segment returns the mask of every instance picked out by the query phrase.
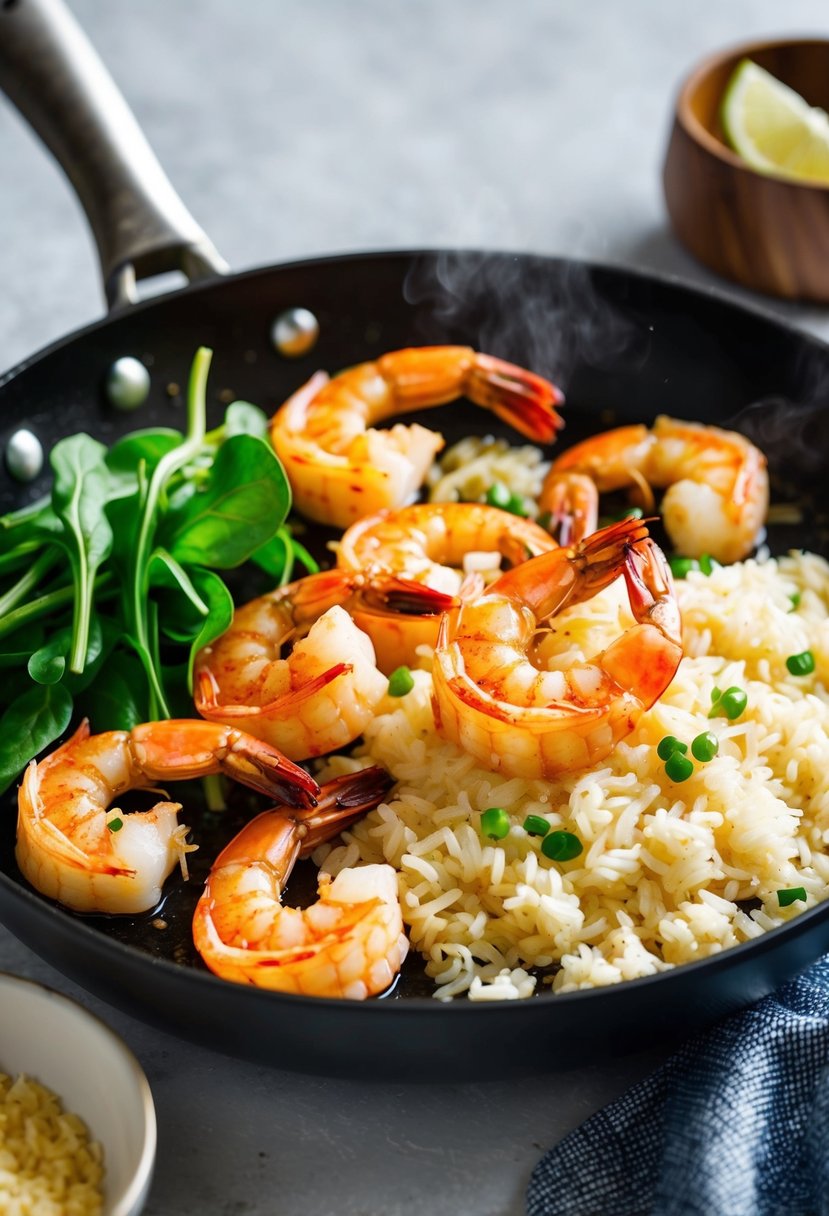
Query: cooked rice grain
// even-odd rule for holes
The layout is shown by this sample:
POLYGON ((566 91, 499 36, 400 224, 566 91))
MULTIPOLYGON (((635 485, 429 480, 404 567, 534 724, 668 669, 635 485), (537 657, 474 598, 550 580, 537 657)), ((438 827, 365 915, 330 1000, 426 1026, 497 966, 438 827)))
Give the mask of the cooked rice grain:
MULTIPOLYGON (((829 565, 812 554, 718 568, 709 578, 695 572, 677 586, 683 614, 686 655, 669 690, 599 768, 546 781, 509 778, 488 771, 435 733, 430 701, 431 678, 427 671, 414 672, 415 688, 406 697, 385 699, 355 758, 331 758, 325 776, 374 762, 387 766, 398 782, 390 800, 344 834, 345 845, 316 852, 329 873, 357 861, 388 861, 397 868, 404 916, 414 948, 421 951, 442 1000, 467 992, 471 999, 518 999, 532 994, 539 971, 555 966, 549 981, 557 992, 621 982, 715 953, 783 923, 828 895, 829 845, 829 565), (719 754, 680 785, 670 782, 655 747, 668 733, 686 742, 708 729, 719 737, 719 754), (521 825, 530 813, 577 835, 585 850, 568 864, 551 863, 521 825), (744 687, 749 703, 740 719, 708 718, 713 688, 744 687), (481 838, 478 815, 491 805, 505 808, 513 824, 507 837, 497 843, 481 838), (790 676, 784 660, 808 648, 816 658, 815 673, 805 677, 790 676), (777 891, 805 887, 808 900, 780 908, 777 891)), ((596 653, 632 621, 620 584, 561 616, 544 646, 545 660, 553 667, 596 653)))
POLYGON ((65 1112, 59 1098, 48 1088, 21 1074, 16 1078, 0 1073, 0 1213, 4 1216, 97 1216, 103 1211, 102 1188, 103 1171, 101 1146, 91 1141, 87 1127, 77 1115, 65 1112))

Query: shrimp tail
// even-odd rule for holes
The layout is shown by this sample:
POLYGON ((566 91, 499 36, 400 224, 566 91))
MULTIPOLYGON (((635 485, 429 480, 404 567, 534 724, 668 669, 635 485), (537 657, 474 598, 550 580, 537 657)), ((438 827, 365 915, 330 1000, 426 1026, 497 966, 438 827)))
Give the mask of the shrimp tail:
POLYGON ((555 549, 540 555, 508 571, 490 588, 490 593, 505 591, 520 598, 532 611, 538 620, 543 620, 561 611, 567 606, 589 600, 623 573, 629 551, 648 536, 647 521, 626 518, 594 533, 573 547, 555 549))
POLYGON ((490 410, 520 433, 539 442, 551 443, 565 423, 555 407, 564 403, 564 395, 553 383, 534 373, 499 358, 478 353, 467 377, 465 391, 473 402, 490 410))
POLYGON ((677 601, 673 592, 673 581, 669 565, 663 553, 649 537, 628 552, 623 573, 625 578, 630 603, 636 622, 654 624, 666 638, 677 643, 681 643, 681 618, 677 601))
POLYGON ((316 805, 319 785, 309 773, 267 744, 257 740, 247 747, 245 751, 228 753, 222 768, 227 775, 271 797, 277 797, 286 805, 300 808, 316 805))
POLYGON ((197 720, 163 720, 140 725, 131 730, 128 741, 136 770, 148 779, 162 781, 168 778, 182 780, 220 772, 266 795, 279 798, 288 805, 301 807, 314 806, 320 786, 309 773, 269 744, 233 727, 218 728, 213 722, 197 720))
POLYGON ((547 476, 539 502, 540 513, 547 517, 546 529, 562 547, 575 544, 594 532, 598 526, 599 495, 595 484, 591 478, 584 473, 563 471, 553 476, 547 476))
POLYGON ((417 581, 390 575, 371 578, 363 590, 361 598, 366 606, 408 615, 439 615, 453 607, 457 602, 457 597, 444 593, 417 581))
POLYGON ((298 814, 306 833, 300 851, 300 857, 308 856, 317 846, 343 830, 381 802, 394 784, 394 780, 386 770, 377 765, 352 773, 344 774, 326 783, 321 789, 318 807, 311 812, 298 814))

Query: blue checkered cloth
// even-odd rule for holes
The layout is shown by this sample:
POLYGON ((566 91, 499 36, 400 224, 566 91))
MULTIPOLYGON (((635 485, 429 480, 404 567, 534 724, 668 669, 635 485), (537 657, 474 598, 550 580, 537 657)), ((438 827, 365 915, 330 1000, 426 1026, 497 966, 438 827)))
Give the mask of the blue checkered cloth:
POLYGON ((829 955, 754 1007, 732 1016, 690 1041, 659 1070, 592 1118, 548 1152, 533 1172, 527 1194, 528 1216, 829 1216, 829 955))

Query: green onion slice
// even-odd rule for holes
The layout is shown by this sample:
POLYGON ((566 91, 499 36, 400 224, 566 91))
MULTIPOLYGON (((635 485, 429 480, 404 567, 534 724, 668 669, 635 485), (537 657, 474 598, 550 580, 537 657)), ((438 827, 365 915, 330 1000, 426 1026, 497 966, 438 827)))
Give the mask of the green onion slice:
POLYGON ((495 482, 488 488, 485 498, 487 504, 504 510, 508 510, 510 501, 512 496, 508 488, 503 483, 495 482))
POLYGON ((665 763, 665 771, 670 780, 676 783, 681 783, 688 779, 692 774, 694 769, 693 762, 684 755, 678 752, 673 752, 665 763))
POLYGON ((676 752, 683 754, 688 752, 688 745, 682 742, 672 735, 664 736, 657 746, 657 755, 661 760, 666 761, 676 752))
POLYGON ((713 705, 707 717, 725 716, 731 721, 737 719, 745 711, 747 704, 747 695, 744 690, 736 686, 731 686, 723 692, 715 689, 712 695, 713 705))
POLYGON ((787 907, 797 901, 805 902, 807 898, 806 890, 802 887, 796 888, 777 890, 778 903, 780 907, 787 907))
POLYGON ((562 830, 555 830, 545 836, 541 843, 541 851, 548 859, 559 862, 571 861, 583 852, 583 846, 580 840, 572 833, 562 830))
POLYGON ((123 825, 123 820, 118 816, 107 821, 107 827, 112 832, 116 832, 122 829, 123 825))
POLYGON ((480 823, 481 834, 493 839, 503 839, 510 831, 510 817, 503 808, 493 807, 481 812, 480 823))
POLYGON ((389 695, 396 697, 402 697, 412 690, 414 686, 414 679, 410 670, 407 666, 400 666, 392 672, 389 678, 388 689, 389 695))
POLYGON ((550 829, 550 825, 547 820, 540 816, 530 814, 526 818, 523 824, 523 828, 529 835, 543 837, 549 833, 550 829))
POLYGON ((703 763, 710 761, 717 755, 719 748, 719 741, 716 735, 709 731, 705 731, 695 737, 691 745, 691 751, 694 758, 703 763))
POLYGON ((699 570, 700 566, 699 562, 694 558, 674 555, 669 558, 669 565, 674 578, 679 579, 684 579, 689 572, 699 570))
POLYGON ((810 674, 815 671, 815 659, 812 650, 806 650, 806 651, 787 657, 786 664, 789 673, 796 676, 802 676, 810 674))

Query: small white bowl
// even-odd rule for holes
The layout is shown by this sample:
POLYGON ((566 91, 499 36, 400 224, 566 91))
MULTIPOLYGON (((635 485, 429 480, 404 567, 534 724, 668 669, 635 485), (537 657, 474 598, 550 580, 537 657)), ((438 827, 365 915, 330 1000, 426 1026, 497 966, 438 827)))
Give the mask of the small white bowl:
POLYGON ((136 1216, 145 1206, 154 1168, 157 1132, 155 1111, 149 1084, 135 1056, 105 1023, 71 999, 38 983, 0 972, 0 1070, 14 1077, 23 1072, 58 1094, 66 1110, 80 1115, 104 1150, 104 1216, 136 1216))

